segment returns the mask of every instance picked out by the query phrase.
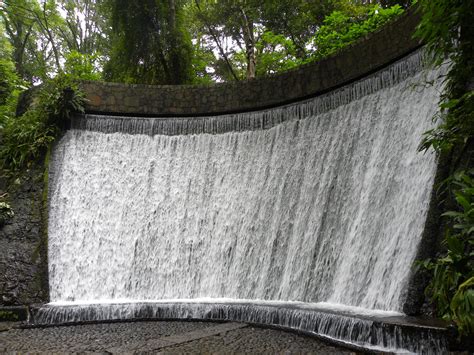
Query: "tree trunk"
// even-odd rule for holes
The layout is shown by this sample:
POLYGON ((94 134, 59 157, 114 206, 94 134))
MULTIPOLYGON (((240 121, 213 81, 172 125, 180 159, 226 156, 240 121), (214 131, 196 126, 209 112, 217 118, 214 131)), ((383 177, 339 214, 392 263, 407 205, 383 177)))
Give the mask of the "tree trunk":
POLYGON ((181 64, 179 56, 180 56, 179 50, 177 47, 177 37, 178 35, 176 25, 176 7, 175 0, 168 0, 168 20, 169 30, 170 54, 170 65, 171 71, 168 75, 169 79, 168 80, 170 84, 182 84, 181 71, 180 64, 181 64))
POLYGON ((251 79, 255 78, 256 74, 256 65, 255 44, 255 40, 253 30, 253 23, 246 15, 244 9, 240 8, 243 24, 243 35, 246 49, 247 71, 247 79, 251 79))

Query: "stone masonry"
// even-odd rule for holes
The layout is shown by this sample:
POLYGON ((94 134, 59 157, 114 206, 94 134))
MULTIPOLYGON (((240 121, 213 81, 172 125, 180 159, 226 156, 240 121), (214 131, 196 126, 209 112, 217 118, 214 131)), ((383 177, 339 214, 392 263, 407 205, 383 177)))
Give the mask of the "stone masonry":
POLYGON ((333 56, 319 62, 307 65, 276 75, 256 79, 210 85, 195 85, 159 86, 95 82, 83 82, 82 89, 86 92, 88 101, 86 111, 128 115, 173 116, 180 115, 188 116, 209 115, 256 110, 293 102, 321 94, 363 77, 406 55, 420 46, 420 42, 412 38, 415 28, 419 21, 419 13, 412 9, 398 19, 333 56))

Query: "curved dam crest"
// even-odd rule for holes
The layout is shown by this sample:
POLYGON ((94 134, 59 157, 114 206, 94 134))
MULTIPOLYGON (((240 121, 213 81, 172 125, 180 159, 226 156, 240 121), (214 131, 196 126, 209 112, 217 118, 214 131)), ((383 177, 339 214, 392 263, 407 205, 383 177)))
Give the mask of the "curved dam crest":
MULTIPOLYGON (((405 288, 423 229, 436 167, 436 156, 416 152, 422 133, 432 126, 431 118, 435 113, 441 84, 422 85, 439 77, 439 71, 421 71, 421 55, 419 51, 402 61, 409 75, 397 63, 370 77, 330 94, 333 106, 321 108, 327 98, 316 98, 300 104, 265 111, 263 117, 278 117, 281 109, 294 114, 265 128, 253 118, 262 117, 262 112, 225 116, 247 129, 203 132, 192 128, 172 136, 153 132, 156 120, 128 117, 129 125, 143 127, 144 121, 153 131, 123 130, 123 119, 85 115, 77 129, 70 129, 55 148, 50 167, 49 265, 51 301, 97 302, 115 300, 148 300, 222 298, 279 301, 326 302, 377 310, 402 311, 405 288), (392 79, 380 88, 380 78, 388 75, 392 79), (377 89, 356 95, 362 87, 377 89), (296 109, 306 105, 306 110, 296 109)), ((170 120, 164 124, 176 126, 183 119, 170 120)))

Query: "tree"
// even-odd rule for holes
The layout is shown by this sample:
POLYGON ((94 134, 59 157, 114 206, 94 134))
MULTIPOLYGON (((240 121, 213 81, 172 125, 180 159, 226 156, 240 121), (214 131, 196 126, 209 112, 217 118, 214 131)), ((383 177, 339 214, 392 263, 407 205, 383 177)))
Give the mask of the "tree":
POLYGON ((403 13, 403 9, 398 5, 385 9, 378 5, 372 5, 363 8, 363 13, 357 16, 339 11, 335 11, 325 18, 324 23, 316 33, 312 40, 312 44, 313 52, 308 61, 315 61, 334 53, 380 27, 384 24, 403 13))
POLYGON ((150 0, 139 1, 113 0, 6 0, 0 3, 0 19, 4 26, 6 35, 13 49, 12 54, 16 70, 22 79, 32 83, 45 81, 65 69, 66 57, 73 56, 76 66, 81 60, 85 66, 92 64, 94 70, 86 69, 97 78, 97 70, 103 70, 103 78, 107 80, 137 83, 160 84, 204 83, 219 81, 249 79, 286 70, 329 54, 357 38, 357 31, 366 33, 377 26, 354 28, 345 33, 349 25, 366 21, 369 8, 374 8, 373 3, 384 3, 379 8, 381 12, 386 10, 389 3, 400 2, 406 5, 409 1, 381 0, 377 1, 331 0, 281 0, 277 1, 243 0, 150 0), (331 33, 337 33, 345 38, 341 41, 337 35, 332 42, 323 39, 331 39, 331 33), (337 21, 341 28, 334 28, 337 21))
POLYGON ((65 19, 66 29, 61 31, 63 38, 67 45, 69 51, 75 51, 83 54, 90 55, 104 54, 108 52, 109 46, 108 36, 110 35, 108 25, 108 19, 106 15, 107 8, 106 8, 103 0, 59 0, 59 5, 66 14, 65 19))
POLYGON ((102 6, 102 0, 48 0, 44 1, 32 0, 6 0, 0 6, 0 18, 4 26, 7 37, 13 48, 13 57, 16 69, 21 78, 30 82, 42 82, 63 70, 66 56, 73 52, 84 54, 96 59, 107 52, 106 25, 106 20, 102 6))
POLYGON ((0 131, 3 126, 5 121, 8 117, 13 116, 16 109, 17 98, 20 90, 25 89, 22 82, 18 76, 15 69, 15 65, 12 59, 13 49, 11 45, 4 34, 5 30, 0 22, 0 131))
POLYGON ((4 36, 4 30, 0 25, 0 115, 3 114, 6 108, 4 107, 8 102, 9 97, 15 89, 19 81, 17 75, 15 71, 15 67, 13 61, 11 60, 12 50, 11 46, 4 36))
POLYGON ((258 76, 293 67, 308 56, 306 45, 309 39, 315 34, 327 14, 336 9, 342 9, 350 6, 348 0, 294 0, 266 1, 248 0, 244 1, 222 0, 217 1, 205 0, 194 0, 195 21, 200 23, 202 32, 212 40, 209 44, 219 57, 215 62, 214 70, 221 79, 233 78, 235 81, 244 78, 251 79, 258 76), (276 61, 274 65, 269 65, 273 57, 276 61), (232 45, 226 45, 230 38, 232 45))
POLYGON ((110 61, 106 64, 105 71, 106 78, 111 80, 152 84, 183 84, 191 81, 191 67, 192 45, 190 37, 184 29, 183 18, 183 3, 178 0, 146 0, 139 2, 133 2, 125 0, 109 0, 109 4, 112 15, 112 47, 110 57, 110 61))
POLYGON ((40 3, 36 0, 6 0, 0 7, 0 15, 5 26, 7 36, 14 50, 13 56, 18 74, 24 79, 31 82, 38 80, 44 80, 50 74, 61 70, 62 54, 66 49, 63 42, 62 34, 65 28, 65 22, 58 11, 57 4, 54 0, 48 0, 40 3))
POLYGON ((34 20, 26 16, 23 9, 29 9, 32 5, 31 1, 20 0, 14 4, 10 1, 5 1, 3 5, 0 5, 0 14, 5 30, 5 34, 7 35, 13 49, 13 57, 15 64, 16 70, 22 78, 31 78, 32 74, 26 64, 27 60, 25 57, 30 56, 33 58, 35 57, 31 52, 32 47, 31 43, 35 41, 35 34, 33 28, 35 24, 34 20))
POLYGON ((341 0, 283 0, 279 1, 273 1, 261 2, 262 14, 262 23, 266 29, 276 34, 281 35, 290 40, 293 44, 297 58, 304 59, 308 57, 308 51, 306 48, 306 44, 311 37, 316 33, 326 17, 332 12, 336 10, 348 12, 349 8, 353 8, 352 2, 341 0))
POLYGON ((245 64, 246 78, 250 79, 254 78, 256 74, 256 44, 258 33, 258 27, 257 22, 260 17, 259 15, 260 9, 255 1, 243 1, 221 0, 216 2, 212 1, 207 1, 195 0, 196 8, 196 19, 200 20, 207 35, 211 37, 223 61, 227 65, 227 70, 236 81, 241 77, 237 72, 236 63, 231 63, 233 57, 238 52, 234 50, 230 53, 225 50, 223 44, 227 36, 232 39, 234 45, 244 53, 246 65, 245 64))

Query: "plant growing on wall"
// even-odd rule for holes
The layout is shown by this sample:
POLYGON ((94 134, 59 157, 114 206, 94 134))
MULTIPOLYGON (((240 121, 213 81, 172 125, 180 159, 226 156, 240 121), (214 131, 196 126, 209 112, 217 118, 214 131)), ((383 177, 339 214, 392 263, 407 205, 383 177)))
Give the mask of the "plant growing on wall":
POLYGON ((83 108, 83 95, 72 88, 70 80, 66 76, 61 76, 45 84, 38 96, 38 102, 34 103, 30 109, 25 113, 18 117, 9 117, 4 121, 2 133, 3 137, 0 147, 0 164, 7 176, 11 176, 29 167, 44 155, 61 130, 67 119, 69 119, 73 111, 81 111, 83 108))
POLYGON ((474 175, 472 168, 474 148, 474 93, 473 89, 474 77, 474 41, 474 28, 472 24, 474 9, 471 1, 455 0, 420 0, 419 4, 424 16, 418 28, 417 35, 423 39, 432 55, 434 63, 439 65, 447 59, 452 63, 446 79, 446 88, 440 100, 440 114, 434 118, 438 121, 438 127, 426 132, 420 146, 420 150, 433 149, 439 153, 451 157, 450 176, 446 182, 448 187, 445 205, 452 210, 442 214, 445 220, 444 253, 435 260, 423 263, 432 273, 433 277, 427 289, 427 293, 436 307, 438 315, 455 323, 461 335, 467 335, 474 331, 474 175))
POLYGON ((448 182, 456 201, 458 209, 446 212, 442 215, 451 222, 446 230, 444 242, 446 249, 446 254, 433 261, 426 261, 422 264, 433 273, 433 278, 427 289, 428 294, 436 305, 438 314, 446 320, 455 322, 462 334, 474 333, 474 260, 473 256, 474 236, 474 170, 470 172, 459 172, 453 175, 448 182))

